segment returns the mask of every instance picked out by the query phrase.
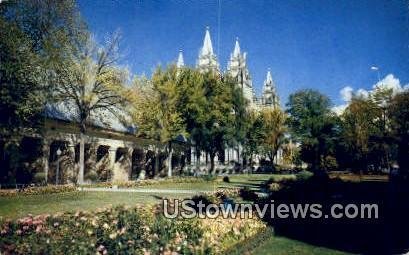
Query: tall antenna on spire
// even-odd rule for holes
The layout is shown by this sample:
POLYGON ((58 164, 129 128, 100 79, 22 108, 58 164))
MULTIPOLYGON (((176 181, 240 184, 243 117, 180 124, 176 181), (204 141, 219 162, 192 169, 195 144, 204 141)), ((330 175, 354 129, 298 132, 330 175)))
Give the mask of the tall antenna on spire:
POLYGON ((220 27, 221 23, 220 25, 221 13, 221 0, 218 0, 218 23, 217 40, 217 56, 220 58, 219 52, 220 48, 220 27))

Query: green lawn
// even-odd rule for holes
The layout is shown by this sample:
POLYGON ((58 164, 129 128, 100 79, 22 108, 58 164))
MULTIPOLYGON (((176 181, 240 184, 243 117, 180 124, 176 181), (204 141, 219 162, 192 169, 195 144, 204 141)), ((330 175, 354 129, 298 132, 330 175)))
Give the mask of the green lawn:
POLYGON ((10 197, 0 197, 0 217, 11 218, 18 218, 30 214, 37 215, 35 214, 52 213, 65 211, 88 210, 93 210, 97 208, 113 205, 113 206, 123 204, 127 205, 144 204, 149 204, 158 203, 161 197, 186 198, 191 196, 191 194, 168 194, 162 193, 157 195, 148 193, 115 192, 72 192, 70 193, 53 194, 10 197))
MULTIPOLYGON (((9 197, 0 197, 0 217, 7 218, 17 218, 22 217, 28 214, 33 214, 52 213, 65 211, 90 210, 110 205, 117 205, 124 204, 129 205, 158 203, 162 197, 175 198, 182 198, 191 197, 193 194, 167 193, 148 193, 114 192, 73 192, 69 193, 38 195, 9 197)), ((143 188, 148 190, 153 189, 186 190, 210 191, 225 187, 242 187, 247 186, 256 189, 260 183, 270 178, 273 175, 261 174, 255 174, 253 175, 240 175, 230 176, 230 183, 221 182, 221 178, 214 182, 188 183, 161 183, 149 186, 143 188)))
POLYGON ((322 247, 319 247, 298 241, 290 239, 284 237, 270 236, 269 238, 259 244, 258 247, 251 251, 251 254, 258 255, 287 255, 291 254, 298 255, 312 255, 316 254, 325 255, 334 255, 349 254, 344 252, 343 252, 322 247))

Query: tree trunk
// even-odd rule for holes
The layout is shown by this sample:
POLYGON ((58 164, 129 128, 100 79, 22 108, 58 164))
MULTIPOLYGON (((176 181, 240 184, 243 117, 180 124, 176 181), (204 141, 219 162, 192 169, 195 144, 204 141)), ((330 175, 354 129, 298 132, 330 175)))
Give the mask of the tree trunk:
POLYGON ((156 148, 155 153, 155 159, 153 173, 153 177, 155 177, 159 172, 159 154, 160 156, 159 150, 160 149, 156 148))
POLYGON ((210 172, 213 176, 215 173, 215 164, 214 160, 215 156, 215 153, 210 153, 210 172))
POLYGON ((275 166, 274 162, 275 156, 274 152, 270 152, 269 158, 272 170, 272 172, 275 172, 275 166))
POLYGON ((197 145, 195 150, 196 162, 196 169, 197 171, 200 167, 200 151, 198 146, 197 145))
POLYGON ((85 136, 81 131, 80 135, 80 139, 79 158, 79 169, 78 180, 78 184, 83 184, 84 182, 84 177, 85 159, 85 136))
POLYGON ((168 153, 169 151, 168 160, 168 172, 167 176, 170 177, 172 176, 172 162, 173 150, 171 144, 171 142, 169 142, 168 147, 168 153))

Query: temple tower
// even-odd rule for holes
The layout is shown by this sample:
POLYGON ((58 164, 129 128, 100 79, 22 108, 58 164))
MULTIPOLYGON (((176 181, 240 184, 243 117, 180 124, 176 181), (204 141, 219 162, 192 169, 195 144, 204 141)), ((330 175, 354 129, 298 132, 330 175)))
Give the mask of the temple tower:
POLYGON ((206 27, 206 30, 202 48, 200 50, 197 62, 197 68, 202 72, 208 72, 210 71, 219 72, 219 66, 216 55, 213 53, 213 49, 211 40, 210 36, 209 27, 206 27))
POLYGON ((244 97, 248 100, 250 108, 254 106, 254 100, 255 94, 253 88, 252 81, 247 65, 246 59, 247 55, 245 52, 241 53, 239 42, 237 37, 236 39, 235 46, 233 52, 230 56, 230 59, 227 66, 227 72, 229 75, 237 80, 237 85, 242 89, 244 97))

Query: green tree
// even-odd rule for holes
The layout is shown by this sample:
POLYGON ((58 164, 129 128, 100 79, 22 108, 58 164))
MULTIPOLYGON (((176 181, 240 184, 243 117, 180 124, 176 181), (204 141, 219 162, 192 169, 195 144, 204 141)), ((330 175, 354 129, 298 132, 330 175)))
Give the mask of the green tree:
POLYGON ((248 108, 249 102, 244 96, 242 87, 237 87, 237 82, 230 77, 228 75, 225 79, 225 82, 228 82, 232 91, 231 94, 231 99, 233 116, 232 123, 230 123, 230 127, 229 132, 226 138, 227 140, 227 145, 234 148, 237 148, 238 156, 243 156, 243 163, 246 163, 247 160, 245 152, 239 153, 239 148, 245 143, 245 139, 246 135, 248 129, 251 124, 249 121, 250 109, 248 108))
POLYGON ((317 91, 309 89, 302 90, 290 95, 287 105, 289 117, 289 125, 294 136, 301 145, 301 156, 302 160, 310 164, 311 168, 316 172, 321 170, 320 166, 323 160, 328 156, 334 153, 334 143, 337 136, 336 131, 336 119, 330 108, 331 104, 329 98, 317 91))
POLYGON ((371 94, 370 100, 375 104, 376 108, 375 107, 377 116, 373 120, 378 132, 374 133, 372 138, 373 142, 371 146, 374 152, 377 152, 373 158, 378 158, 380 162, 376 164, 378 167, 378 169, 385 168, 389 170, 391 162, 391 152, 394 146, 391 135, 391 128, 389 106, 392 100, 394 93, 393 89, 382 86, 377 86, 371 94))
POLYGON ((1 61, 0 70, 0 81, 1 85, 0 92, 0 117, 1 133, 3 138, 12 136, 29 130, 39 125, 39 113, 41 112, 45 99, 42 83, 45 74, 41 68, 40 58, 32 49, 30 40, 16 25, 8 23, 0 17, 0 57, 1 61))
POLYGON ((246 122, 246 131, 243 142, 244 154, 249 160, 249 164, 252 165, 253 161, 253 157, 260 152, 260 141, 262 141, 262 126, 263 128, 262 118, 258 118, 259 114, 257 111, 248 111, 246 122))
POLYGON ((234 124, 235 116, 233 110, 232 96, 236 87, 235 82, 228 78, 222 79, 215 73, 211 72, 204 74, 204 95, 206 99, 205 112, 204 118, 197 131, 195 142, 198 143, 200 149, 208 153, 210 160, 210 171, 213 175, 215 171, 215 164, 214 160, 217 153, 221 153, 224 149, 231 135, 234 124))
POLYGON ((401 175, 402 175, 408 178, 409 174, 409 162, 408 158, 409 152, 409 92, 405 90, 405 92, 398 94, 393 98, 389 108, 391 119, 391 125, 394 137, 398 147, 397 159, 399 166, 401 175))
POLYGON ((56 74, 66 67, 67 62, 71 57, 72 53, 79 49, 78 45, 82 45, 83 41, 88 35, 85 24, 81 18, 75 0, 56 1, 46 0, 42 1, 38 0, 29 1, 17 0, 3 1, 0 6, 1 37, 0 35, 1 58, 2 100, 5 104, 1 106, 3 124, 7 123, 10 135, 14 137, 26 134, 17 130, 23 127, 25 131, 35 128, 35 131, 41 131, 41 113, 47 103, 52 103, 54 99, 53 87, 59 84, 56 74))
MULTIPOLYGON (((177 91, 179 99, 177 101, 177 108, 185 122, 186 126, 186 131, 188 134, 190 143, 194 142, 194 145, 197 152, 201 149, 199 145, 202 140, 202 135, 201 130, 207 114, 206 109, 205 109, 207 101, 204 94, 204 76, 198 70, 184 67, 184 68, 178 70, 178 77, 179 83, 177 87, 177 91)), ((195 156, 199 157, 199 153, 195 156)))

